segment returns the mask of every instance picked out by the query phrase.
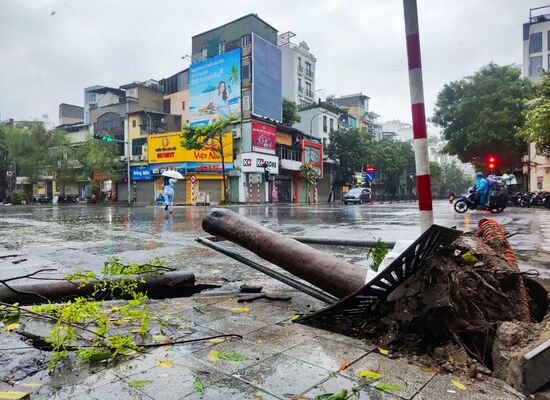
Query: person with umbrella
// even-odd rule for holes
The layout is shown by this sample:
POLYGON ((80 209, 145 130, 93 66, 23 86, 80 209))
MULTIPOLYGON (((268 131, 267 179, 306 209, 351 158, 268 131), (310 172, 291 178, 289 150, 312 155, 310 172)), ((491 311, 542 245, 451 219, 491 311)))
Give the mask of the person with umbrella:
POLYGON ((165 207, 165 211, 169 211, 171 214, 174 204, 174 185, 178 179, 183 179, 183 176, 178 172, 173 170, 169 170, 162 173, 162 176, 164 176, 164 187, 165 207))

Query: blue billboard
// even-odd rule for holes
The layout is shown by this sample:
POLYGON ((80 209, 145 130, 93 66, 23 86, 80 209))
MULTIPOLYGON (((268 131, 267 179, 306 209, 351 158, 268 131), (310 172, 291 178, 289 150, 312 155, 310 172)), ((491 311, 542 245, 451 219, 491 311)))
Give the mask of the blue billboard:
POLYGON ((131 180, 136 181, 144 180, 148 180, 152 179, 152 177, 148 166, 132 166, 131 169, 131 180))
POLYGON ((204 126, 226 118, 231 115, 240 118, 241 106, 241 52, 239 48, 191 65, 189 69, 190 117, 190 126, 204 126))
POLYGON ((282 121, 282 54, 280 49, 257 35, 253 34, 252 41, 252 113, 257 116, 280 122, 282 121))

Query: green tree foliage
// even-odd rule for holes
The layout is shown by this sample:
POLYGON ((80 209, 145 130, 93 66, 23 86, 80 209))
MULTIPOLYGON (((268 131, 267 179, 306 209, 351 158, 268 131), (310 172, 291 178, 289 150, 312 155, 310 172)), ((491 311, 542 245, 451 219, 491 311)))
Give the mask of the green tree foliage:
POLYGON ((52 175, 58 171, 66 169, 69 164, 62 162, 72 155, 69 141, 64 132, 55 130, 48 131, 42 123, 36 122, 18 125, 10 128, 4 128, 7 144, 10 150, 12 160, 16 162, 16 171, 18 176, 24 176, 28 178, 29 183, 34 184, 40 180, 45 176, 52 175))
POLYGON ((399 185, 399 176, 404 173, 408 176, 415 173, 414 154, 413 150, 410 144, 387 139, 382 140, 374 143, 371 159, 376 171, 379 176, 383 176, 385 181, 386 191, 391 194, 398 193, 399 185))
POLYGON ((118 168, 120 168, 120 163, 117 159, 117 147, 115 143, 108 143, 88 136, 82 144, 80 144, 76 150, 76 159, 81 163, 82 167, 81 174, 87 178, 92 179, 94 173, 111 177, 114 176, 118 168))
POLYGON ((222 160, 222 181, 224 196, 224 201, 229 201, 229 188, 226 181, 226 175, 224 159, 225 159, 223 139, 223 135, 227 130, 228 126, 234 124, 238 119, 234 115, 211 124, 203 126, 187 126, 183 127, 182 134, 183 139, 182 144, 185 148, 198 150, 202 148, 207 141, 211 140, 217 145, 211 150, 217 152, 222 160))
POLYGON ((364 161, 368 160, 372 154, 372 150, 375 143, 374 137, 365 129, 355 128, 347 130, 337 130, 329 133, 330 142, 327 149, 327 154, 330 159, 335 161, 335 165, 334 182, 338 184, 345 184, 352 183, 355 171, 359 170, 364 161))
POLYGON ((432 190, 433 193, 442 195, 446 195, 450 189, 456 194, 464 192, 467 187, 473 184, 473 178, 466 175, 462 169, 455 163, 440 165, 434 162, 430 162, 430 167, 432 190))
POLYGON ((526 119, 525 124, 519 133, 519 137, 531 143, 534 143, 538 154, 550 157, 550 73, 546 72, 542 76, 540 84, 536 85, 536 97, 527 102, 527 109, 524 113, 526 119))
POLYGON ((283 124, 287 125, 292 126, 294 122, 300 122, 301 120, 296 103, 283 97, 283 103, 282 107, 283 113, 283 124))
POLYGON ((523 113, 526 100, 532 96, 533 91, 531 81, 521 77, 521 69, 514 66, 499 66, 491 62, 471 76, 446 84, 438 95, 432 121, 443 129, 442 134, 447 143, 444 148, 447 153, 457 155, 462 162, 470 162, 478 167, 482 167, 488 154, 493 154, 499 157, 499 167, 507 169, 519 165, 521 155, 525 152, 526 143, 514 134, 523 125, 525 117, 523 113))

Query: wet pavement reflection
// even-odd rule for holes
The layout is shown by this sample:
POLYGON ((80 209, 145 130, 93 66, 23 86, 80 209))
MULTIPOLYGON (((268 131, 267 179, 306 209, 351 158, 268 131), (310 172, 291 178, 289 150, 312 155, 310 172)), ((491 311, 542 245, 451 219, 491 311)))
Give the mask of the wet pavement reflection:
MULTIPOLYGON (((58 268, 60 275, 75 268, 98 270, 106 259, 115 256, 136 262, 145 261, 153 257, 164 257, 171 266, 195 272, 199 278, 211 282, 228 282, 246 279, 262 279, 255 272, 197 244, 193 239, 204 234, 201 226, 202 218, 210 211, 210 207, 176 207, 173 214, 167 214, 162 207, 141 207, 76 205, 72 206, 22 206, 0 207, 0 254, 17 254, 22 261, 14 264, 15 258, 0 259, 0 276, 11 276, 46 267, 58 268)), ((309 205, 280 205, 228 206, 234 211, 278 232, 285 234, 342 238, 395 240, 402 239, 415 239, 419 233, 417 203, 387 203, 366 206, 333 204, 309 205)), ((510 239, 523 270, 534 268, 550 280, 550 210, 510 208, 498 215, 479 211, 456 214, 448 202, 434 202, 435 223, 446 226, 455 226, 462 230, 474 230, 480 218, 493 218, 500 222, 508 232, 515 233, 510 239)), ((318 247, 357 263, 366 258, 366 250, 339 246, 325 246, 318 247)))

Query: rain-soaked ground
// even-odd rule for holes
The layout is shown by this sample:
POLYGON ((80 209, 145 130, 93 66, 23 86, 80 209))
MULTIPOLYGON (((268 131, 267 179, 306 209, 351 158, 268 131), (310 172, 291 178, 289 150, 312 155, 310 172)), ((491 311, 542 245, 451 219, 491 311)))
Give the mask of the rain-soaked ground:
MULTIPOLYGON (((19 257, 0 258, 0 277, 18 276, 42 268, 56 268, 61 276, 74 268, 90 269, 98 272, 105 260, 115 256, 127 261, 143 262, 154 257, 164 258, 169 266, 196 273, 198 283, 223 284, 229 282, 264 280, 260 274, 195 242, 194 238, 205 234, 201 227, 202 219, 212 208, 188 207, 176 208, 171 216, 159 207, 140 207, 75 205, 71 206, 0 206, 0 255, 14 254, 19 257)), ((416 203, 387 203, 365 206, 345 206, 340 204, 302 205, 230 206, 232 210, 283 234, 342 238, 395 240, 416 238, 419 233, 416 203)), ((516 233, 510 239, 523 270, 535 269, 544 277, 550 279, 550 210, 509 208, 501 214, 489 214, 478 211, 456 214, 448 202, 440 201, 434 204, 435 223, 446 226, 455 226, 463 230, 473 230, 482 217, 491 217, 499 221, 507 232, 516 233)), ((365 249, 336 246, 317 246, 358 264, 365 260, 365 249)))
MULTIPOLYGON (((221 342, 202 341, 187 345, 156 349, 119 365, 89 366, 69 360, 68 367, 60 367, 60 373, 47 374, 46 367, 49 353, 28 347, 14 332, 0 331, 0 392, 14 389, 32 393, 32 399, 169 399, 173 398, 236 399, 283 399, 301 393, 310 399, 320 394, 358 386, 357 376, 362 369, 380 371, 384 382, 399 386, 395 396, 380 391, 370 386, 361 386, 361 399, 422 399, 445 398, 456 391, 456 380, 469 386, 464 398, 489 399, 518 399, 522 397, 499 381, 477 381, 423 370, 405 360, 394 360, 380 356, 372 345, 337 334, 290 322, 292 315, 309 313, 325 305, 195 242, 195 238, 203 234, 201 220, 211 208, 177 208, 171 216, 156 207, 75 206, 22 206, 0 207, 0 279, 23 275, 41 268, 55 268, 56 272, 43 274, 50 276, 62 276, 76 268, 89 269, 99 272, 104 261, 111 257, 118 257, 125 261, 143 262, 155 257, 164 258, 168 266, 195 273, 198 283, 219 286, 198 296, 150 302, 157 315, 169 316, 178 321, 174 336, 189 339, 207 338, 219 334, 241 334, 243 339, 221 342), (270 292, 292 296, 291 302, 271 302, 264 300, 246 304, 246 313, 242 314, 242 303, 237 303, 238 287, 244 283, 263 284, 270 292), (248 361, 237 363, 209 359, 213 350, 237 352, 246 356, 248 361), (205 393, 196 393, 195 381, 200 378, 205 385, 205 393), (150 382, 137 390, 130 385, 136 382, 150 382), (159 360, 170 360, 171 369, 159 364, 159 360), (343 362, 351 366, 341 372, 343 362)), ((419 233, 417 205, 412 202, 362 206, 325 205, 230 206, 233 210, 282 234, 393 241, 401 239, 415 239, 419 233)), ((447 202, 435 202, 435 223, 465 230, 475 229, 480 218, 489 216, 497 219, 512 236, 511 241, 524 270, 536 268, 550 284, 550 210, 512 208, 497 216, 477 212, 457 215, 447 202)), ((316 246, 356 264, 366 264, 366 249, 337 246, 316 246)), ((34 334, 46 336, 50 325, 31 320, 23 323, 24 329, 34 334)), ((265 264, 254 255, 240 251, 265 264)), ((236 247, 223 241, 224 246, 236 247)))

